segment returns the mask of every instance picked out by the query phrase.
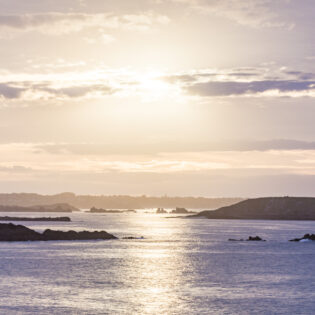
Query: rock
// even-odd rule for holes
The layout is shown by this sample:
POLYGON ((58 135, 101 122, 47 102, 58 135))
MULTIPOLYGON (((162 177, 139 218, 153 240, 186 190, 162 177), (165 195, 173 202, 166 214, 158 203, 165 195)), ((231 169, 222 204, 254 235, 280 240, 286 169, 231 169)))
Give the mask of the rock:
POLYGON ((139 237, 127 236, 129 237, 124 237, 121 239, 144 239, 144 237, 143 236, 139 237))
POLYGON ((36 241, 43 240, 43 238, 41 234, 26 227, 21 225, 15 225, 11 223, 7 224, 0 224, 0 241, 36 241))
POLYGON ((110 210, 99 208, 92 207, 89 211, 86 212, 93 213, 136 213, 136 210, 130 209, 125 210, 121 210, 113 209, 115 210, 110 210))
POLYGON ((252 237, 253 236, 248 236, 250 237, 246 240, 249 241, 266 241, 264 240, 258 236, 252 237))
POLYGON ((157 214, 163 214, 167 213, 166 209, 165 211, 164 208, 157 208, 156 213, 157 214))
POLYGON ((308 240, 315 241, 315 234, 306 234, 301 238, 296 238, 289 241, 292 241, 297 242, 305 240, 308 240))
POLYGON ((12 217, 6 216, 4 217, 0 217, 0 221, 56 221, 69 222, 72 220, 68 217, 39 217, 35 218, 29 217, 12 217))
POLYGON ((116 210, 110 210, 99 208, 93 207, 87 212, 94 213, 119 213, 122 211, 116 210))
MULTIPOLYGON (((266 241, 264 240, 258 236, 252 237, 253 236, 249 236, 249 237, 246 241, 266 241)), ((244 239, 228 239, 228 241, 245 241, 244 239)))
POLYGON ((82 231, 78 232, 70 230, 71 231, 57 231, 48 229, 43 232, 42 236, 43 236, 44 240, 95 240, 100 239, 105 240, 110 239, 114 239, 117 238, 110 234, 105 231, 82 231))
POLYGON ((183 214, 194 213, 196 212, 190 211, 186 210, 188 209, 176 207, 176 209, 171 211, 172 214, 183 214))
POLYGON ((114 235, 110 234, 105 231, 82 231, 78 232, 74 231, 56 231, 48 229, 43 232, 44 233, 39 233, 26 227, 22 225, 15 225, 11 223, 7 224, 0 224, 0 241, 38 241, 61 240, 95 240, 100 239, 104 240, 111 239, 117 239, 114 235))

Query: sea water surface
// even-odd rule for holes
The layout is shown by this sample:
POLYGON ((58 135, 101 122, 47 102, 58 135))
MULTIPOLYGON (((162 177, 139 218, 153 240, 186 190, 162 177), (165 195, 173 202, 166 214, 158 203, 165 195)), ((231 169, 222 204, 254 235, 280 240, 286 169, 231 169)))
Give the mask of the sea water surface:
MULTIPOLYGON (((287 240, 309 233, 315 233, 315 222, 308 221, 255 221, 166 218, 166 216, 147 213, 125 214, 92 214, 83 212, 70 214, 73 222, 18 222, 39 231, 49 228, 64 230, 102 229, 119 237, 129 236, 144 237, 144 239, 129 240, 87 241, 65 241, 0 243, 0 314, 315 314, 315 242, 295 243, 287 240), (268 242, 229 242, 228 238, 246 238, 251 235, 263 237, 268 242)), ((9 215, 26 215, 19 213, 10 213, 9 215)), ((27 215, 42 216, 36 213, 27 215)), ((61 214, 47 214, 52 216, 61 214)))

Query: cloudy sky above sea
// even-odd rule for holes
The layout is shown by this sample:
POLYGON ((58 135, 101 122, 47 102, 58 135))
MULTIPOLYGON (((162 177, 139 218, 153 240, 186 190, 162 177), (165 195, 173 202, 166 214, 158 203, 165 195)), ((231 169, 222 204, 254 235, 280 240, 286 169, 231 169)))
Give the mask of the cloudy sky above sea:
POLYGON ((315 195, 315 0, 190 0, 0 0, 0 191, 51 193, 70 191, 77 193, 220 196, 315 195))

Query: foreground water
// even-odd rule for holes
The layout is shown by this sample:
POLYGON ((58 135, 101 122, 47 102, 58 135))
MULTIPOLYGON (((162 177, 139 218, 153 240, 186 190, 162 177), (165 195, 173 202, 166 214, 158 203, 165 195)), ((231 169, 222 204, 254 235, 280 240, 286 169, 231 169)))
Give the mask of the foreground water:
POLYGON ((315 222, 289 221, 251 221, 166 218, 155 214, 101 214, 71 213, 72 222, 22 222, 22 224, 40 231, 46 228, 79 230, 86 229, 103 229, 119 237, 128 236, 145 237, 138 240, 35 242, 0 243, 0 314, 314 314, 315 306, 315 242, 301 243, 288 242, 288 239, 315 232, 315 222), (227 242, 228 238, 246 238, 250 235, 259 235, 269 242, 227 242))

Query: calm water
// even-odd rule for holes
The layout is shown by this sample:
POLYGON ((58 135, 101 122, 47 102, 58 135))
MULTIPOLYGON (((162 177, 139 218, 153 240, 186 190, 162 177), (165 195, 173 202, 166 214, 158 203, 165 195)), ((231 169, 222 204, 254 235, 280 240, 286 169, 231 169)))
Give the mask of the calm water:
POLYGON ((120 240, 100 241, 0 243, 0 314, 315 314, 315 243, 291 243, 288 239, 301 236, 308 232, 315 232, 315 222, 210 220, 204 219, 170 219, 152 214, 96 214, 78 213, 71 215, 73 222, 66 223, 56 222, 40 223, 22 222, 21 224, 40 230, 47 228, 80 230, 85 229, 103 229, 120 237, 127 236, 144 236, 144 240, 120 240), (250 235, 259 235, 269 242, 228 242, 227 238, 246 238, 250 235))

